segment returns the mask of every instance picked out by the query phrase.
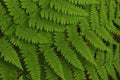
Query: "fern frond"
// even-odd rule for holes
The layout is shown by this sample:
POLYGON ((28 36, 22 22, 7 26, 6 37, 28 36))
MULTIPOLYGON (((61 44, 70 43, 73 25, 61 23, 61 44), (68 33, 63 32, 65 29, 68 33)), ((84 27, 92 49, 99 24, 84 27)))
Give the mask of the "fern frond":
POLYGON ((98 38, 96 34, 95 36, 95 33, 93 31, 89 30, 84 30, 86 38, 87 39, 89 40, 91 44, 92 44, 97 48, 101 49, 102 50, 108 50, 108 48, 107 47, 99 37, 98 38))
POLYGON ((116 18, 115 20, 114 18, 114 22, 118 25, 120 26, 120 19, 118 18, 116 18))
POLYGON ((64 32, 65 30, 65 26, 64 25, 60 25, 52 22, 53 21, 48 21, 44 19, 41 19, 43 20, 39 20, 41 21, 37 23, 37 28, 41 30, 44 30, 48 32, 64 32))
POLYGON ((32 80, 41 80, 40 77, 41 71, 40 73, 41 69, 40 71, 40 66, 38 58, 38 54, 36 48, 36 46, 31 44, 23 43, 20 44, 22 45, 18 47, 20 48, 23 58, 24 58, 24 61, 26 65, 27 70, 31 72, 30 73, 32 78, 32 80))
POLYGON ((116 9, 116 18, 119 18, 120 16, 120 0, 118 0, 118 3, 116 9))
POLYGON ((105 40, 111 43, 115 43, 117 42, 113 39, 112 34, 111 36, 109 31, 108 31, 103 27, 96 27, 96 31, 99 36, 105 40))
POLYGON ((109 31, 115 34, 120 35, 120 33, 119 29, 118 29, 114 26, 112 22, 110 23, 109 24, 105 26, 109 31))
POLYGON ((91 22, 92 20, 91 26, 93 27, 93 31, 94 29, 96 33, 103 39, 111 43, 115 43, 115 41, 108 31, 102 26, 100 26, 100 25, 97 9, 96 11, 96 6, 93 5, 91 8, 91 22))
POLYGON ((97 72, 97 71, 94 65, 87 62, 86 64, 85 62, 85 67, 87 71, 87 74, 89 74, 89 79, 94 80, 100 80, 98 75, 97 72))
POLYGON ((20 8, 20 5, 18 0, 4 0, 5 3, 8 9, 10 15, 14 17, 14 22, 18 24, 24 23, 27 17, 23 10, 20 8))
POLYGON ((30 15, 39 8, 37 6, 36 3, 33 2, 33 0, 26 0, 28 1, 24 0, 20 0, 21 2, 22 8, 26 9, 26 13, 29 13, 30 15))
POLYGON ((84 10, 67 1, 68 0, 56 0, 58 1, 54 0, 51 0, 50 5, 51 8, 53 8, 59 12, 61 12, 69 15, 76 16, 88 16, 88 13, 84 10), (66 6, 66 4, 67 4, 67 5, 66 6))
POLYGON ((73 75, 74 73, 75 80, 86 80, 86 76, 84 71, 78 70, 78 69, 73 67, 73 72, 74 70, 73 75))
POLYGON ((0 3, 0 29, 1 29, 3 34, 7 35, 11 35, 15 30, 15 25, 12 21, 11 23, 12 18, 8 15, 7 14, 5 7, 4 9, 3 7, 0 3))
MULTIPOLYGON (((117 80, 117 78, 115 70, 113 66, 113 60, 114 56, 113 58, 113 52, 112 51, 108 51, 107 53, 106 51, 106 61, 105 66, 108 73, 114 80, 117 80)), ((110 48, 112 48, 112 45, 110 45, 110 48)))
POLYGON ((28 1, 24 0, 20 0, 21 2, 22 8, 23 8, 27 11, 25 12, 29 14, 29 24, 30 28, 32 25, 34 27, 36 24, 41 23, 38 19, 39 19, 40 13, 39 15, 35 13, 38 13, 39 9, 38 11, 38 7, 36 3, 31 0, 26 0, 28 1))
POLYGON ((7 13, 5 9, 6 8, 2 8, 4 7, 0 4, 0 28, 5 35, 6 33, 7 28, 8 29, 11 24, 10 20, 11 22, 11 18, 7 15, 6 16, 7 13))
POLYGON ((115 15, 115 1, 111 0, 109 0, 109 20, 111 23, 113 19, 114 21, 115 15))
POLYGON ((0 0, 0 80, 88 80, 106 80, 110 79, 113 80, 117 80, 120 75, 120 46, 119 42, 120 28, 120 0, 0 0))
POLYGON ((63 73, 63 71, 61 63, 56 55, 56 53, 52 50, 54 49, 49 47, 51 46, 45 44, 44 45, 40 45, 40 48, 43 53, 44 51, 43 55, 45 56, 46 63, 47 61, 48 63, 53 70, 54 70, 56 74, 62 78, 64 80, 65 79, 63 73))
POLYGON ((66 15, 60 12, 58 12, 52 9, 48 8, 47 9, 41 10, 40 15, 41 13, 41 17, 52 21, 55 22, 63 24, 75 24, 79 22, 79 18, 81 17, 74 16, 66 15))
POLYGON ((101 65, 100 65, 96 66, 96 68, 97 72, 100 77, 100 79, 104 80, 108 80, 108 74, 106 69, 105 66, 101 65))
POLYGON ((46 80, 57 80, 58 77, 57 76, 53 70, 46 64, 45 67, 46 76, 46 80))
MULTIPOLYGON (((89 27, 90 25, 88 23, 84 23, 87 21, 85 20, 84 22, 80 24, 81 29, 83 32, 83 34, 90 43, 96 48, 98 48, 102 50, 108 50, 107 46, 105 44, 97 35, 97 34, 94 33, 89 27), (87 25, 88 27, 86 27, 87 25)), ((98 21, 96 21, 96 24, 93 25, 93 27, 96 26, 100 27, 97 25, 99 25, 98 21)), ((91 20, 93 21, 93 19, 91 20)), ((94 8, 94 7, 93 6, 93 8, 94 8)), ((93 23, 94 23, 94 22, 93 22, 93 23)))
POLYGON ((120 51, 120 45, 117 45, 114 53, 114 63, 113 61, 114 65, 114 66, 119 74, 120 76, 120 66, 119 68, 120 64, 120 53, 119 55, 120 51))
POLYGON ((34 2, 38 2, 40 0, 31 0, 34 2))
POLYGON ((78 4, 82 4, 83 5, 88 4, 86 5, 91 4, 97 4, 99 3, 95 0, 68 0, 68 1, 77 5, 78 4))
POLYGON ((71 65, 63 58, 61 58, 61 62, 63 67, 63 71, 65 79, 66 80, 73 80, 72 72, 70 67, 71 65))
POLYGON ((81 63, 77 57, 77 56, 71 48, 69 48, 69 46, 67 42, 65 40, 64 33, 56 33, 55 36, 55 42, 56 40, 55 44, 57 47, 57 49, 61 51, 61 53, 67 60, 69 62, 74 66, 79 69, 83 70, 83 67, 81 63), (62 42, 62 43, 61 44, 61 42, 62 42), (63 49, 63 47, 64 47, 64 48, 63 49))
POLYGON ((23 76, 22 76, 18 79, 20 80, 24 80, 23 76))
POLYGON ((94 64, 95 64, 94 57, 93 57, 91 52, 89 48, 83 40, 82 37, 78 36, 76 30, 75 26, 69 26, 67 27, 69 38, 69 40, 72 41, 73 46, 74 46, 81 55, 88 61, 94 64))
POLYGON ((105 0, 101 0, 100 3, 100 21, 103 27, 104 26, 107 24, 108 20, 107 15, 108 15, 106 11, 107 11, 105 7, 105 0))
POLYGON ((0 38, 0 49, 1 57, 4 57, 5 61, 7 61, 14 64, 15 65, 21 69, 22 69, 21 62, 20 64, 19 58, 16 52, 9 42, 9 41, 5 39, 7 38, 2 38, 4 37, 0 38))
POLYGON ((33 13, 32 13, 30 17, 29 24, 30 27, 36 27, 38 31, 39 30, 44 30, 48 32, 64 32, 65 28, 64 25, 60 25, 48 20, 44 19, 41 18, 39 12, 37 11, 33 13))
POLYGON ((107 11, 105 7, 105 1, 103 0, 101 0, 100 14, 101 19, 100 20, 102 25, 106 27, 107 29, 113 33, 120 35, 120 31, 114 26, 112 22, 108 22, 108 16, 107 18, 108 13, 105 11, 107 11))
POLYGON ((39 7, 40 5, 41 9, 45 9, 49 7, 50 7, 50 1, 52 0, 39 0, 39 7))
POLYGON ((2 80, 17 80, 17 71, 16 67, 0 59, 0 73, 2 80))
POLYGON ((18 36, 18 38, 25 40, 25 41, 32 42, 32 43, 41 43, 42 45, 43 43, 50 43, 51 42, 51 34, 50 33, 45 33, 45 32, 38 32, 36 29, 28 27, 26 24, 24 25, 23 26, 21 25, 21 26, 19 26, 16 28, 16 36, 18 36), (26 25, 26 26, 25 25, 26 25), (25 27, 24 27, 25 26, 25 27))
POLYGON ((21 46, 21 42, 19 38, 18 40, 18 36, 17 38, 14 34, 14 36, 10 36, 8 37, 11 43, 15 46, 21 46))
POLYGON ((107 71, 105 67, 105 55, 104 51, 98 50, 99 51, 95 54, 97 54, 96 57, 96 61, 98 65, 95 66, 97 70, 98 75, 100 76, 102 80, 108 80, 108 75, 107 71))

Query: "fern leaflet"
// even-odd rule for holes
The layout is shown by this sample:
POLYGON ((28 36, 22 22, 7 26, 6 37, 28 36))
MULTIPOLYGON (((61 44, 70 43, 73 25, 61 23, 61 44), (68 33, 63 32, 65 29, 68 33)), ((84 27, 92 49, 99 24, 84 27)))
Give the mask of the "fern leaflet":
POLYGON ((11 46, 11 44, 7 41, 9 40, 5 40, 7 39, 3 37, 1 38, 0 39, 0 49, 1 57, 4 57, 5 60, 11 63, 12 63, 21 69, 22 69, 21 62, 20 64, 19 58, 16 52, 13 48, 13 46, 11 46))
POLYGON ((82 64, 81 63, 78 59, 74 52, 73 53, 72 49, 70 49, 68 44, 67 43, 64 39, 64 34, 62 33, 56 33, 55 36, 56 34, 55 39, 56 43, 55 44, 57 47, 61 52, 61 53, 68 61, 69 62, 74 66, 79 69, 83 70, 82 64), (62 42, 62 43, 61 44, 61 42, 62 42), (64 48, 63 49, 63 47, 64 47, 64 48), (69 53, 69 54, 68 55, 68 53, 69 53))
POLYGON ((63 71, 61 63, 55 53, 52 48, 49 47, 51 46, 45 45, 41 45, 40 48, 43 53, 44 51, 44 54, 45 58, 47 63, 48 61, 48 63, 58 76, 60 76, 63 80, 64 78, 63 71))
POLYGON ((77 50, 85 59, 94 64, 95 64, 95 62, 91 52, 89 48, 85 43, 82 38, 83 37, 81 37, 77 35, 75 34, 77 34, 75 30, 74 26, 71 26, 67 27, 67 28, 70 42, 71 40, 73 45, 77 50), (88 55, 89 55, 89 56, 88 57, 88 55))
POLYGON ((16 76, 17 72, 17 68, 14 66, 8 63, 3 61, 3 60, 0 59, 0 72, 2 80, 17 80, 17 74, 16 76))
POLYGON ((28 70, 28 72, 29 70, 32 77, 32 80, 41 80, 40 77, 40 65, 38 59, 38 54, 35 46, 30 44, 21 43, 21 46, 18 47, 20 48, 23 58, 24 56, 24 61, 26 65, 26 67, 28 70))

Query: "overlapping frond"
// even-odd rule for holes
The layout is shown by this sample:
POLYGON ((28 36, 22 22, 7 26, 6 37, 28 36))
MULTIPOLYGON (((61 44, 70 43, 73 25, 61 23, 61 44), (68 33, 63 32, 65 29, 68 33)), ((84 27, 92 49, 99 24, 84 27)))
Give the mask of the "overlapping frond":
MULTIPOLYGON (((115 70, 113 66, 113 51, 110 51, 106 52, 106 61, 105 66, 108 73, 113 79, 113 80, 117 80, 117 78, 115 70)), ((111 48, 114 46, 110 45, 110 49, 111 48)))
POLYGON ((15 18, 13 18, 15 23, 20 24, 24 23, 24 21, 25 21, 27 17, 25 13, 23 12, 25 11, 20 8, 20 4, 18 0, 4 0, 5 4, 6 4, 10 15, 14 17, 15 18))
POLYGON ((24 61, 26 65, 27 70, 30 72, 32 79, 33 80, 41 80, 40 77, 41 72, 40 74, 41 69, 40 71, 40 66, 39 62, 38 55, 36 48, 36 46, 34 45, 23 43, 22 42, 20 47, 19 45, 20 51, 21 52, 24 59, 24 61))
POLYGON ((0 73, 2 80, 17 80, 17 74, 16 76, 17 72, 17 68, 14 66, 6 62, 4 62, 1 58, 0 60, 0 73))
POLYGON ((71 26, 67 27, 67 28, 70 42, 71 40, 73 45, 77 50, 85 59, 94 64, 95 64, 94 57, 93 57, 89 48, 83 40, 81 36, 78 36, 76 31, 75 28, 76 30, 75 26, 71 26), (88 57, 88 55, 89 55, 89 56, 88 57))
POLYGON ((2 56, 5 60, 6 61, 7 61, 14 64, 15 65, 21 69, 22 69, 22 67, 17 53, 15 50, 14 48, 13 50, 13 46, 8 42, 10 41, 6 40, 7 39, 3 37, 1 38, 0 39, 0 48, 1 58, 2 56))
POLYGON ((105 56, 104 51, 98 50, 100 51, 97 51, 96 61, 98 65, 95 66, 98 74, 100 77, 100 79, 104 80, 108 80, 108 75, 107 71, 105 67, 105 56))
POLYGON ((77 68, 73 68, 73 72, 75 79, 76 80, 86 80, 85 71, 78 70, 77 68))
POLYGON ((64 24, 75 24, 79 22, 79 18, 81 17, 74 16, 66 15, 60 12, 58 12, 52 9, 48 8, 40 11, 42 12, 40 13, 42 18, 44 18, 50 20, 59 24, 59 23, 64 24))
POLYGON ((49 80, 57 80, 57 77, 54 71, 47 65, 45 67, 46 79, 49 80))
POLYGON ((86 5, 90 4, 94 4, 99 3, 95 0, 90 1, 92 0, 67 0, 70 2, 76 4, 84 4, 82 5, 88 4, 86 5))
POLYGON ((120 76, 120 36, 120 0, 0 0, 0 80, 120 80, 116 78, 120 76))
POLYGON ((114 53, 113 51, 114 56, 113 61, 114 66, 119 74, 120 76, 120 68, 119 70, 120 66, 119 68, 120 64, 120 53, 119 55, 120 51, 120 46, 118 45, 117 44, 115 51, 114 53))
POLYGON ((64 25, 54 23, 54 22, 44 19, 42 19, 39 13, 39 11, 35 11, 37 12, 33 12, 30 17, 29 24, 30 27, 36 27, 38 31, 39 30, 44 30, 48 32, 64 32, 65 28, 64 25))
POLYGON ((30 16, 34 11, 36 11, 38 7, 37 7, 36 3, 33 2, 33 0, 26 0, 28 1, 24 0, 20 0, 21 2, 22 8, 26 9, 26 13, 29 13, 30 16))
POLYGON ((50 43, 51 42, 51 33, 40 32, 37 30, 33 28, 29 28, 29 27, 27 27, 28 25, 26 25, 26 26, 25 25, 21 25, 16 28, 16 36, 18 36, 18 38, 25 40, 25 41, 32 42, 32 43, 41 43, 42 44, 42 43, 50 43), (25 26, 25 27, 24 27, 25 26), (23 30, 24 29, 24 30, 23 30))
POLYGON ((88 14, 89 13, 85 12, 85 10, 78 7, 71 3, 66 0, 59 0, 55 1, 57 0, 52 0, 50 3, 50 7, 56 9, 54 10, 61 11, 61 12, 69 15, 78 16, 88 16, 88 14), (66 6, 66 4, 67 4, 67 5, 66 6))
POLYGON ((89 74, 89 79, 96 80, 100 80, 98 74, 97 76, 97 71, 94 65, 90 64, 91 63, 87 63, 86 62, 85 67, 87 71, 87 74, 89 74))
POLYGON ((73 80, 73 77, 70 65, 65 59, 61 58, 61 61, 63 69, 64 76, 65 80, 73 80))
POLYGON ((91 26, 92 26, 94 31, 103 39, 111 43, 114 43, 115 42, 113 38, 107 30, 102 26, 100 26, 100 20, 99 22, 100 19, 98 11, 97 12, 96 6, 92 5, 94 6, 91 6, 91 22, 92 20, 91 26))
POLYGON ((74 52, 73 50, 72 52, 72 50, 64 39, 64 34, 62 33, 56 33, 55 35, 55 39, 56 43, 54 44, 58 47, 56 48, 61 51, 61 53, 67 60, 69 62, 74 66, 79 69, 83 70, 83 67, 81 63, 77 57, 77 56, 74 52), (62 42, 62 43, 61 44, 61 42, 62 42), (64 47, 64 48, 63 49, 63 47, 64 47))
POLYGON ((39 47, 41 48, 41 50, 43 53, 45 57, 46 61, 47 63, 48 61, 48 63, 58 76, 60 76, 63 80, 64 78, 64 76, 61 62, 60 61, 55 53, 52 48, 51 49, 49 45, 43 45, 39 47))
POLYGON ((11 20, 10 16, 6 15, 8 13, 6 11, 0 3, 0 28, 4 34, 6 34, 6 30, 8 30, 9 29, 11 24, 11 20))

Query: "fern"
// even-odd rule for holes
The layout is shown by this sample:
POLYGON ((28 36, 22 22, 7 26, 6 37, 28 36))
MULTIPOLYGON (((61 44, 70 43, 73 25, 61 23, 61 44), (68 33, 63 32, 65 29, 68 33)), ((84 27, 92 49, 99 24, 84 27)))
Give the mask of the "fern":
POLYGON ((93 63, 94 65, 95 63, 94 59, 89 48, 85 43, 82 38, 83 37, 77 36, 77 34, 73 26, 68 27, 70 28, 67 27, 69 36, 69 40, 72 41, 73 46, 76 47, 76 48, 81 55, 87 59, 85 60, 89 60, 88 61, 93 63), (89 54, 89 58, 88 56, 89 54), (75 35, 75 33, 76 33, 76 34, 75 35), (79 45, 80 44, 82 45, 79 45))
POLYGON ((108 75, 107 71, 105 67, 105 55, 103 51, 100 50, 97 52, 96 61, 98 65, 96 66, 95 66, 97 70, 98 75, 99 75, 102 80, 108 80, 108 75))
POLYGON ((39 32, 35 29, 33 27, 33 29, 26 26, 26 27, 25 29, 22 25, 16 28, 16 36, 18 36, 18 38, 22 39, 29 42, 36 43, 50 43, 51 37, 51 35, 47 33, 46 34, 43 32, 39 32), (24 31, 22 29, 23 27, 24 31), (32 31, 32 35, 31 33, 32 31), (27 37, 26 38, 26 36, 27 36, 27 37), (45 36, 46 36, 46 37, 45 38, 45 36))
POLYGON ((75 4, 85 4, 83 5, 88 4, 94 4, 99 3, 95 0, 91 0, 93 1, 89 0, 85 0, 87 1, 81 0, 67 0, 75 4))
POLYGON ((85 30, 85 35, 86 37, 90 42, 92 44, 97 48, 101 49, 102 50, 107 50, 107 49, 106 45, 101 41, 103 40, 100 40, 100 38, 96 36, 93 32, 89 30, 85 30), (92 37, 91 38, 91 36, 92 36, 92 37))
POLYGON ((89 74, 89 79, 96 80, 100 80, 98 75, 97 74, 97 70, 96 72, 95 66, 88 63, 87 64, 86 62, 85 67, 87 71, 87 74, 89 74), (89 65, 91 66, 88 66, 89 65))
MULTIPOLYGON (((113 52, 111 51, 109 52, 107 52, 106 55, 106 62, 105 67, 106 65, 106 70, 107 70, 109 75, 115 80, 117 80, 117 76, 114 74, 116 74, 112 63, 113 63, 113 52), (108 63, 108 61, 109 61, 109 62, 108 63)), ((109 47, 112 48, 112 46, 109 47)))
POLYGON ((41 14, 40 12, 42 18, 44 18, 58 23, 65 24, 75 24, 79 22, 79 19, 80 17, 73 16, 67 15, 64 14, 56 11, 52 9, 48 8, 48 9, 41 10, 41 14), (54 15, 54 16, 53 17, 53 15, 54 15))
POLYGON ((64 34, 61 33, 56 33, 55 41, 57 42, 55 44, 59 50, 60 50, 62 55, 65 56, 65 58, 68 60, 68 62, 70 62, 72 65, 74 65, 76 68, 83 70, 83 68, 81 62, 78 59, 74 52, 72 51, 72 49, 69 48, 69 46, 66 41, 64 40, 64 34), (61 42, 63 43, 61 44, 61 42), (64 46, 64 45, 66 45, 64 46), (64 48, 63 48, 64 47, 64 48), (69 54, 68 54, 69 53, 69 54))
POLYGON ((14 66, 6 62, 4 62, 1 58, 0 61, 0 70, 1 78, 4 78, 1 80, 17 80, 17 68, 14 66))
POLYGON ((119 35, 120 33, 118 29, 114 26, 112 22, 108 22, 107 14, 106 9, 104 5, 105 5, 105 1, 101 0, 101 21, 102 25, 103 25, 110 31, 114 33, 119 35), (109 26, 110 26, 110 27, 109 28, 109 26))
POLYGON ((113 59, 114 66, 118 72, 120 76, 120 70, 119 72, 120 68, 119 70, 120 63, 120 59, 119 61, 120 57, 120 53, 119 55, 120 51, 120 48, 118 44, 116 47, 116 48, 115 52, 112 54, 116 54, 114 56, 114 61, 113 59))
POLYGON ((71 67, 71 65, 67 63, 65 59, 61 58, 61 62, 63 67, 63 71, 65 79, 66 80, 73 80, 72 72, 71 69, 70 65, 71 67))
POLYGON ((77 69, 78 68, 73 68, 74 74, 73 72, 75 79, 76 80, 86 80, 85 72, 77 69))
POLYGON ((6 29, 7 31, 9 27, 10 28, 9 26, 11 25, 11 21, 10 23, 11 19, 10 16, 6 15, 8 13, 6 11, 0 3, 0 27, 3 33, 6 34, 6 29))
POLYGON ((45 67, 46 71, 45 69, 46 75, 46 79, 49 80, 57 80, 57 77, 53 70, 47 65, 45 67))
POLYGON ((0 38, 0 45, 1 43, 0 48, 1 57, 4 57, 5 60, 12 63, 18 67, 22 69, 21 62, 20 64, 19 58, 16 52, 8 41, 9 40, 7 40, 4 38, 0 38), (8 53, 8 51, 9 51, 9 52, 8 53))
POLYGON ((24 80, 22 75, 19 79, 20 80, 24 80))
POLYGON ((120 26, 120 19, 118 18, 117 17, 114 21, 116 24, 120 26))
POLYGON ((120 0, 0 0, 0 80, 119 80, 120 74, 120 34, 120 0))
POLYGON ((30 16, 34 11, 38 10, 37 9, 37 7, 35 3, 31 0, 26 1, 24 0, 20 0, 22 5, 22 8, 26 9, 26 13, 29 13, 30 16))
POLYGON ((109 5, 109 12, 110 10, 109 17, 109 21, 110 21, 114 20, 115 10, 115 6, 114 8, 115 4, 115 1, 111 0, 110 0, 109 5))
POLYGON ((98 17, 98 13, 96 9, 96 6, 91 6, 91 19, 92 23, 91 26, 92 26, 94 31, 103 39, 111 43, 115 43, 114 39, 113 38, 107 30, 102 26, 100 26, 100 20, 99 22, 100 17, 98 17))
POLYGON ((30 44, 21 43, 20 50, 21 48, 21 53, 23 53, 22 57, 23 55, 24 59, 25 62, 26 66, 26 67, 28 70, 29 71, 30 71, 31 76, 33 80, 37 80, 35 79, 40 80, 40 67, 38 59, 38 56, 36 51, 36 47, 30 44), (32 58, 32 59, 31 60, 31 58, 32 58))
POLYGON ((58 76, 59 76, 64 79, 63 71, 61 63, 54 52, 52 48, 49 47, 49 45, 42 45, 41 47, 43 53, 44 51, 44 55, 47 62, 48 62, 52 69, 54 69, 54 70, 58 76), (47 50, 46 51, 46 49, 47 49, 47 50), (52 59, 51 60, 51 58, 52 58, 52 59))
POLYGON ((65 28, 64 25, 59 25, 55 23, 54 23, 51 21, 44 19, 43 20, 39 14, 39 11, 35 11, 37 12, 32 13, 30 17, 29 24, 30 27, 34 27, 38 29, 36 30, 44 30, 48 32, 64 32, 65 28))
POLYGON ((110 25, 106 25, 106 28, 110 31, 115 34, 120 35, 120 31, 113 25, 113 23, 108 24, 110 25), (109 28, 109 26, 110 26, 110 27, 109 28))
POLYGON ((72 4, 65 0, 64 1, 62 0, 57 0, 59 1, 53 0, 50 2, 50 7, 56 9, 54 10, 61 11, 61 12, 69 15, 78 16, 87 16, 88 14, 88 13, 84 11, 84 10, 77 7, 73 4, 72 4), (56 3, 57 3, 57 4, 56 5, 56 3), (66 4, 67 4, 67 5, 66 6, 66 4), (64 6, 63 7, 63 5, 64 5, 64 6))
POLYGON ((4 1, 7 6, 8 10, 10 13, 9 14, 15 18, 13 18, 15 22, 15 23, 20 24, 24 23, 27 17, 23 10, 20 8, 19 1, 18 0, 14 0, 8 1, 10 0, 4 0, 4 1), (17 15, 16 16, 16 14, 17 14, 17 15))

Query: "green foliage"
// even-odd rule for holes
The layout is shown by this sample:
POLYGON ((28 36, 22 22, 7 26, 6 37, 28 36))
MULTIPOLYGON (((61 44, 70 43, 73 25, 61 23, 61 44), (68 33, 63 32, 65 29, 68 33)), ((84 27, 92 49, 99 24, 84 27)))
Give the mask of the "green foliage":
POLYGON ((0 80, 119 80, 120 74, 120 0, 0 0, 0 80))

